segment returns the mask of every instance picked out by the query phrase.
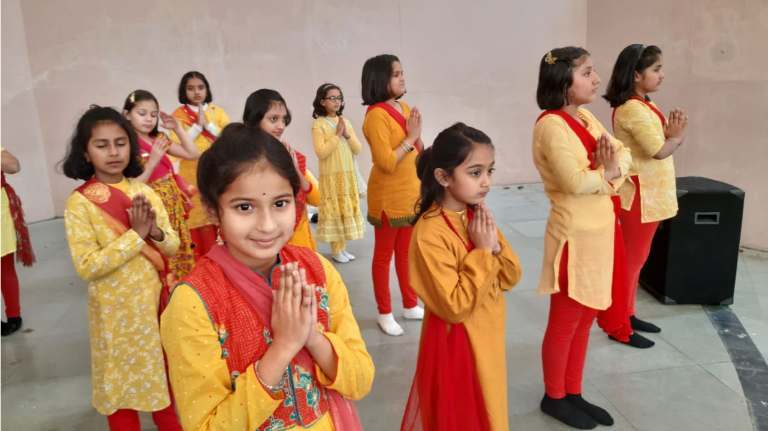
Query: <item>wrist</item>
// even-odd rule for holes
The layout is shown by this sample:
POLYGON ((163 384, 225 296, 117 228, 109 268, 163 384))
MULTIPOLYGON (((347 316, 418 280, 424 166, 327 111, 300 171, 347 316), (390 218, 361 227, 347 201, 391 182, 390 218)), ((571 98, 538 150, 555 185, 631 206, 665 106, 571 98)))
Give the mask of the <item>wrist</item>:
POLYGON ((270 346, 268 350, 270 352, 274 355, 275 359, 281 363, 289 363, 294 357, 302 347, 293 343, 286 342, 279 340, 274 340, 270 346))

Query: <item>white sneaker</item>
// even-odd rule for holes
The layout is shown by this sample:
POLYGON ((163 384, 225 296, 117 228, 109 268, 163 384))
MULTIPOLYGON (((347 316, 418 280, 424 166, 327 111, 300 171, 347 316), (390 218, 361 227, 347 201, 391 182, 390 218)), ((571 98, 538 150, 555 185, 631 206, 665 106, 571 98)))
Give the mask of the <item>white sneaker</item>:
POLYGON ((378 324, 382 331, 388 335, 393 336, 401 336, 404 332, 403 328, 397 323, 392 313, 388 314, 379 314, 377 318, 378 324))
POLYGON ((418 305, 411 308, 405 308, 403 315, 405 319, 412 320, 422 320, 424 317, 424 309, 418 305))
POLYGON ((349 260, 343 253, 343 252, 336 255, 333 255, 332 258, 335 261, 339 263, 347 263, 351 261, 349 260))
POLYGON ((356 259, 356 257, 347 251, 345 250, 344 250, 340 253, 343 254, 349 260, 351 261, 356 259))

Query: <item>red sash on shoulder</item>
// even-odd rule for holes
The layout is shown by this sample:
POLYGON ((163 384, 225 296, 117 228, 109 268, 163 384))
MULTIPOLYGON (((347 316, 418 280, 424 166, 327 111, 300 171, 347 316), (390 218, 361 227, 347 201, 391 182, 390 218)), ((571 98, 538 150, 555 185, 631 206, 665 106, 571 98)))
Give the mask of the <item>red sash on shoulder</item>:
MULTIPOLYGON (((367 113, 376 108, 380 108, 384 110, 389 114, 392 119, 394 119, 401 128, 407 137, 407 125, 406 118, 396 109, 391 105, 385 102, 380 102, 375 104, 368 106, 366 113, 367 113)), ((415 145, 415 149, 420 153, 423 149, 423 144, 420 138, 415 145)))
POLYGON ((596 169, 595 160, 595 153, 597 149, 597 141, 591 134, 582 124, 567 113, 561 110, 546 110, 537 118, 537 122, 546 115, 556 115, 562 118, 569 126, 572 130, 580 139, 587 153, 591 169, 596 169))
MULTIPOLYGON (((130 229, 130 221, 127 211, 131 206, 131 198, 119 189, 99 181, 93 177, 75 190, 101 210, 102 215, 107 225, 117 236, 121 235, 130 229)), ((150 261, 158 272, 162 285, 159 312, 163 310, 169 298, 168 281, 168 274, 164 257, 153 243, 146 241, 140 253, 150 261)))
POLYGON ((2 172, 2 187, 6 192, 9 202, 9 210, 13 221, 17 242, 17 247, 16 258, 25 266, 31 266, 36 260, 32 247, 30 235, 24 218, 24 214, 21 201, 12 186, 6 180, 5 174, 2 172))
MULTIPOLYGON (((642 97, 635 95, 631 96, 630 95, 630 99, 634 99, 640 101, 644 104, 650 109, 657 115, 661 122, 663 127, 666 127, 667 122, 666 118, 662 112, 653 104, 649 101, 642 97)), ((615 116, 616 108, 613 107, 611 121, 612 119, 612 126, 615 131, 615 116)))
MULTIPOLYGON (((452 324, 444 321, 435 314, 427 311, 426 321, 422 334, 422 339, 414 379, 401 426, 401 431, 433 430, 450 431, 459 431, 468 430, 479 431, 490 430, 490 423, 479 380, 473 352, 466 329, 463 323, 452 324)), ((468 252, 474 250, 474 244, 470 241, 466 244, 445 214, 441 210, 441 215, 448 226, 464 244, 468 252)), ((468 208, 468 216, 471 222, 474 213, 468 208)))
MULTIPOLYGON (((183 104, 182 107, 183 112, 185 113, 188 118, 183 121, 188 125, 186 126, 191 126, 198 123, 198 113, 192 110, 187 104, 183 104)), ((216 139, 216 137, 203 127, 201 134, 206 137, 209 141, 214 142, 216 139)))

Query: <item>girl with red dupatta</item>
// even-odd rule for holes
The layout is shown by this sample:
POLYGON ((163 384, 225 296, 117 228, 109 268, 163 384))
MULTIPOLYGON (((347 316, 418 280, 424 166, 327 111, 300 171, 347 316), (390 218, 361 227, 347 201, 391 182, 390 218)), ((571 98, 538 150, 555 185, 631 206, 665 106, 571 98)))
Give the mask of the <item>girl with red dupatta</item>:
POLYGON ((418 164, 421 192, 418 215, 410 246, 410 274, 412 287, 425 304, 426 310, 416 371, 401 430, 449 431, 480 430, 508 430, 505 345, 505 299, 503 293, 510 290, 521 278, 521 269, 518 257, 498 230, 491 212, 484 203, 491 186, 494 167, 494 148, 487 134, 459 122, 438 134, 433 145, 420 155, 418 164))
POLYGON ((546 393, 541 403, 541 411, 577 429, 593 429, 599 424, 612 425, 613 420, 607 411, 586 401, 582 396, 582 378, 590 329, 599 311, 607 309, 611 304, 613 294, 623 291, 625 268, 623 242, 617 216, 619 205, 618 192, 629 195, 634 191, 631 181, 626 181, 631 159, 629 150, 619 141, 610 136, 602 125, 583 105, 591 102, 595 97, 600 81, 588 52, 582 48, 567 47, 551 50, 541 59, 537 95, 538 106, 544 110, 535 124, 533 136, 533 159, 542 179, 551 207, 545 234, 543 265, 538 291, 551 296, 548 323, 542 346, 543 373, 546 393))
POLYGON ((362 429, 352 400, 360 399, 371 390, 374 368, 351 308, 346 287, 333 265, 311 249, 288 244, 294 229, 296 216, 295 205, 301 182, 293 158, 286 147, 274 137, 256 127, 233 123, 226 127, 217 141, 199 160, 198 182, 202 200, 219 226, 224 243, 213 247, 174 290, 169 304, 162 316, 161 328, 163 345, 168 356, 171 383, 183 427, 189 430, 275 430, 298 429, 353 431, 362 429))
POLYGON ((374 226, 375 237, 372 264, 372 276, 374 292, 378 310, 377 322, 382 331, 391 336, 401 336, 404 332, 392 313, 389 284, 391 262, 394 253, 396 271, 402 298, 404 319, 421 320, 425 310, 418 305, 417 298, 409 283, 409 266, 408 251, 413 228, 411 224, 415 218, 415 209, 419 194, 419 182, 416 171, 416 155, 422 150, 421 133, 422 121, 420 112, 416 108, 412 110, 401 98, 406 92, 403 68, 397 56, 385 54, 368 59, 364 64, 362 74, 362 90, 363 104, 368 106, 363 125, 363 132, 370 147, 373 165, 369 176, 367 194, 368 221, 374 226))
MULTIPOLYGON (((167 114, 159 110, 159 104, 153 94, 145 90, 135 90, 126 98, 123 108, 123 114, 129 120, 137 135, 144 166, 144 172, 136 178, 150 186, 162 200, 168 214, 171 225, 179 236, 180 244, 176 254, 168 259, 168 285, 172 286, 192 269, 195 263, 191 236, 187 221, 191 207, 191 197, 196 194, 195 188, 189 185, 177 174, 169 155, 186 160, 196 160, 200 153, 179 122, 167 114), (157 129, 160 121, 165 129, 174 133, 169 137, 157 129)), ((165 296, 162 305, 167 304, 167 296, 165 296)))
POLYGON ((7 320, 2 322, 2 336, 7 336, 19 330, 22 326, 19 283, 15 266, 15 258, 25 266, 31 266, 35 261, 28 229, 26 225, 21 201, 13 188, 6 180, 5 173, 14 174, 20 172, 20 164, 17 158, 7 150, 0 148, 2 167, 2 227, 2 236, 0 240, 2 247, 2 264, 1 275, 2 292, 7 320))
POLYGON ((63 165, 63 173, 71 179, 86 180, 67 199, 64 215, 66 234, 74 266, 78 275, 88 282, 88 309, 91 344, 92 402, 97 411, 106 416, 111 430, 140 430, 138 411, 152 412, 153 420, 160 431, 180 430, 168 386, 160 337, 158 313, 160 294, 163 290, 166 270, 164 257, 174 255, 179 245, 178 235, 171 226, 163 203, 150 187, 134 178, 142 173, 137 138, 128 120, 112 108, 93 106, 79 120, 63 165))
MULTIPOLYGON (((180 121, 183 127, 197 148, 198 152, 202 153, 210 147, 223 129, 230 121, 229 117, 222 107, 212 103, 213 97, 211 88, 207 79, 200 71, 189 71, 182 76, 178 89, 178 100, 181 105, 172 113, 173 117, 180 121)), ((212 246, 216 244, 217 236, 216 228, 208 218, 198 196, 191 197, 191 207, 187 221, 194 246, 193 250, 196 259, 204 255, 212 246)), ((179 163, 179 174, 188 185, 196 187, 197 159, 182 159, 179 163)))
POLYGON ((626 252, 627 270, 626 291, 597 322, 613 340, 635 347, 651 347, 654 343, 634 331, 657 333, 662 330, 652 323, 637 318, 635 314, 636 293, 640 272, 648 256, 652 240, 660 221, 674 217, 678 209, 673 153, 683 144, 688 118, 684 111, 678 108, 671 110, 668 119, 648 95, 658 90, 664 78, 661 50, 656 46, 634 44, 626 47, 619 55, 615 65, 604 97, 613 109, 612 124, 615 135, 632 151, 633 159, 630 175, 636 186, 635 194, 619 213, 626 252))

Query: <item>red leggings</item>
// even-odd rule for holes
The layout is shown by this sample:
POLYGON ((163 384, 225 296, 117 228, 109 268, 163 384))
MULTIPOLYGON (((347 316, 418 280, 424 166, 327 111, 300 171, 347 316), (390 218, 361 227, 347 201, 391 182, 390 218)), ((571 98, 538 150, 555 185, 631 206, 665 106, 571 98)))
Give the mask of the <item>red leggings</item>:
POLYGON ((198 228, 190 229, 190 232, 193 246, 194 258, 196 262, 198 260, 203 256, 216 244, 217 234, 217 226, 213 225, 206 225, 198 228))
POLYGON ((379 314, 388 314, 392 312, 389 283, 390 264, 394 252, 395 258, 395 267, 405 309, 417 306, 417 297, 410 286, 409 282, 408 261, 408 250, 413 229, 411 226, 399 227, 391 227, 385 214, 382 212, 381 218, 382 222, 381 226, 375 227, 375 239, 374 252, 372 260, 372 276, 375 295, 379 314))
MULTIPOLYGON (((112 431, 137 431, 141 430, 139 416, 137 410, 125 409, 120 409, 107 417, 109 428, 112 431)), ((176 416, 173 401, 169 406, 161 410, 152 412, 153 421, 156 425, 159 431, 183 431, 176 416)))
POLYGON ((659 222, 641 223, 639 184, 635 175, 636 192, 630 210, 626 211, 616 206, 618 219, 621 223, 616 225, 614 265, 614 274, 612 294, 612 304, 608 309, 599 313, 598 318, 598 325, 608 334, 621 341, 628 341, 629 337, 633 332, 629 317, 635 314, 635 304, 637 287, 640 271, 648 256, 652 239, 659 222))
POLYGON ((7 318, 20 317, 20 300, 19 283, 15 268, 15 253, 10 253, 2 256, 0 271, 0 282, 2 289, 2 294, 5 305, 5 310, 7 318))
POLYGON ((543 371, 546 393, 550 398, 561 399, 567 394, 580 394, 590 329, 598 311, 578 303, 569 297, 567 291, 568 282, 567 275, 568 245, 566 244, 562 253, 559 271, 559 282, 560 292, 551 295, 548 324, 542 345, 542 355, 543 371))

